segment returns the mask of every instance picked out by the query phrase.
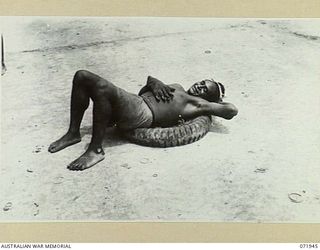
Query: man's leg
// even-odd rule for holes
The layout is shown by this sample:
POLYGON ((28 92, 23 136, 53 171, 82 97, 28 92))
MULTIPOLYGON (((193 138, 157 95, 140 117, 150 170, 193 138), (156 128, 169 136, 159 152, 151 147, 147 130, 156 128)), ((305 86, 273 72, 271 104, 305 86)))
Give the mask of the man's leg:
POLYGON ((84 154, 74 161, 68 165, 68 169, 73 170, 83 170, 90 167, 103 160, 105 155, 104 151, 102 147, 102 143, 104 136, 106 127, 111 117, 112 108, 111 105, 111 100, 113 95, 114 89, 113 85, 103 79, 100 79, 95 85, 91 92, 91 97, 93 101, 93 119, 92 136, 91 141, 88 148, 84 154))
POLYGON ((89 105, 89 93, 87 90, 86 83, 87 79, 86 75, 86 71, 77 71, 73 79, 73 83, 71 97, 70 119, 70 123, 69 128, 66 134, 58 140, 52 143, 49 147, 49 152, 54 153, 59 151, 69 146, 81 141, 80 132, 80 125, 85 111, 89 105))
POLYGON ((86 152, 77 159, 68 165, 69 170, 83 170, 90 167, 104 159, 104 152, 102 148, 102 142, 106 126, 111 116, 111 103, 114 98, 116 98, 116 88, 113 84, 94 74, 87 71, 78 71, 75 76, 72 89, 71 108, 71 116, 69 130, 65 135, 49 147, 49 152, 56 152, 64 148, 80 141, 80 135, 79 130, 83 115, 89 104, 89 98, 93 99, 93 130, 91 142, 86 152))
POLYGON ((222 102, 218 103, 211 102, 207 105, 209 105, 209 111, 207 112, 208 114, 217 116, 226 119, 230 120, 231 119, 238 114, 238 110, 235 105, 231 104, 233 103, 222 102))

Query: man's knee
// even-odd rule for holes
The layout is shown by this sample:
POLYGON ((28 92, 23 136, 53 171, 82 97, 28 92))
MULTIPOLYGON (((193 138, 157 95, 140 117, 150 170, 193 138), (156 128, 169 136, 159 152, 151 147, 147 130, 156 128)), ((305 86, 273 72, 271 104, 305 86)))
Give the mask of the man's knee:
POLYGON ((86 70, 79 70, 75 73, 74 80, 74 84, 80 84, 86 87, 92 94, 96 96, 101 94, 110 96, 111 95, 115 92, 116 87, 110 82, 99 76, 86 70))
POLYGON ((99 76, 89 71, 85 70, 79 70, 75 73, 73 83, 77 85, 82 85, 90 89, 96 89, 105 88, 106 86, 105 80, 99 76))
POLYGON ((75 73, 74 78, 75 81, 80 81, 88 79, 91 73, 92 72, 90 72, 86 70, 79 70, 75 73))

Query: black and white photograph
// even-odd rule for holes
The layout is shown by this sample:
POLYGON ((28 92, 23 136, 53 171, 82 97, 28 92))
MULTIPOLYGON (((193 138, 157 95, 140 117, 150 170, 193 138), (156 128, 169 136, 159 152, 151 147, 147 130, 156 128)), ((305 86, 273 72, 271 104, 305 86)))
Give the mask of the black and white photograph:
POLYGON ((320 223, 320 18, 255 18, 121 17, 1 16, 1 111, 0 222, 188 222, 316 223, 320 223))

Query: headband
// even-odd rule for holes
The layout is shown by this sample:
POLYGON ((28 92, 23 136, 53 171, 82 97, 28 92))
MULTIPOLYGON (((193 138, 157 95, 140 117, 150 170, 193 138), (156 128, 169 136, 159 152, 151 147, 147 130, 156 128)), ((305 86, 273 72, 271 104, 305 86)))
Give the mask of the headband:
POLYGON ((218 82, 215 82, 217 85, 219 92, 219 99, 221 99, 221 101, 224 96, 224 92, 223 94, 221 86, 218 82))

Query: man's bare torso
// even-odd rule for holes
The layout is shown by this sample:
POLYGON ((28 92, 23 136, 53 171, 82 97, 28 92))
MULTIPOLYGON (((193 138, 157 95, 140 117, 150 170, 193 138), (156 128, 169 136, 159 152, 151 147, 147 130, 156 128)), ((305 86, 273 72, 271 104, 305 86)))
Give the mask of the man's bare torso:
POLYGON ((147 95, 148 97, 149 106, 153 112, 154 118, 154 126, 167 127, 177 124, 181 119, 188 120, 196 117, 201 115, 201 104, 206 101, 201 98, 192 96, 185 91, 181 85, 177 84, 173 84, 169 86, 174 88, 173 97, 170 102, 159 101, 159 102, 156 101, 154 96, 150 93, 142 94, 142 96, 147 95))

